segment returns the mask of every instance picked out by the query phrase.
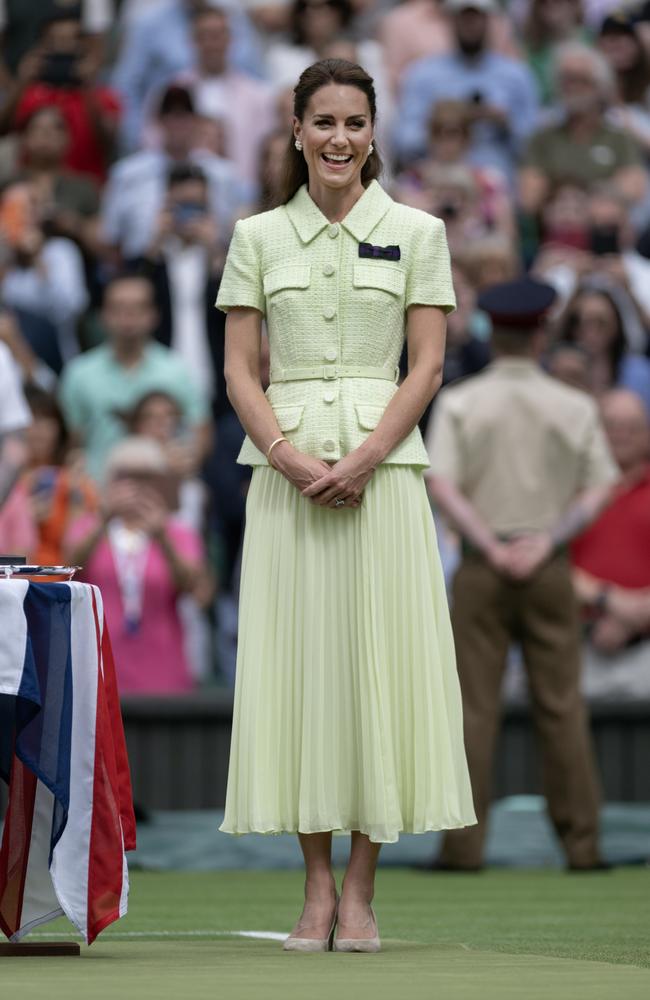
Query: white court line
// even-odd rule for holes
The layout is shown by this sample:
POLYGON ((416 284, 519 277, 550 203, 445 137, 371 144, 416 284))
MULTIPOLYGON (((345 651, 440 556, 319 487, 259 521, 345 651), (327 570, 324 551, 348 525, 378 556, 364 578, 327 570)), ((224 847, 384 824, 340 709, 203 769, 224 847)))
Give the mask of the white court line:
MULTIPOLYGON (((283 942, 287 938, 288 932, 245 930, 225 931, 207 930, 126 931, 109 931, 103 935, 102 941, 115 940, 145 939, 186 938, 191 937, 209 939, 215 939, 236 937, 283 942)), ((44 932, 29 933, 28 940, 34 940, 38 939, 49 940, 64 938, 72 938, 82 941, 82 936, 75 932, 53 932, 48 933, 44 932)), ((391 938, 384 938, 383 941, 395 944, 423 944, 426 942, 416 942, 409 939, 391 938)), ((468 951, 472 950, 467 944, 459 945, 468 951)))
MULTIPOLYGON (((235 931, 201 930, 171 930, 169 931, 118 931, 105 934, 103 940, 114 939, 149 938, 186 937, 221 938, 234 937, 240 937, 278 941, 284 941, 287 936, 288 932, 283 933, 270 931, 241 930, 235 931)), ((72 932, 53 932, 47 933, 40 932, 29 934, 29 939, 76 938, 82 938, 79 934, 72 932)))

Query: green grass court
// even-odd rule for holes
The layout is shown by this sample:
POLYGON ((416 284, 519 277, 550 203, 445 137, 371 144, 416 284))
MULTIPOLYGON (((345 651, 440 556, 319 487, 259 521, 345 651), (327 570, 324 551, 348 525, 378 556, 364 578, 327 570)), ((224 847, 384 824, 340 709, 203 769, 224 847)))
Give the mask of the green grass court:
MULTIPOLYGON (((433 875, 393 868, 380 870, 376 908, 385 949, 378 956, 285 954, 278 941, 234 936, 235 931, 288 932, 296 916, 301 895, 301 873, 292 871, 184 873, 132 872, 130 914, 103 933, 91 949, 82 948, 82 959, 0 959, 0 997, 45 1000, 205 998, 231 1000, 326 1000, 497 1000, 633 1000, 650 997, 650 869, 628 868, 602 874, 568 875, 560 871, 491 870, 479 875, 433 875)), ((61 939, 73 930, 67 922, 59 921, 35 932, 31 939, 61 939)))

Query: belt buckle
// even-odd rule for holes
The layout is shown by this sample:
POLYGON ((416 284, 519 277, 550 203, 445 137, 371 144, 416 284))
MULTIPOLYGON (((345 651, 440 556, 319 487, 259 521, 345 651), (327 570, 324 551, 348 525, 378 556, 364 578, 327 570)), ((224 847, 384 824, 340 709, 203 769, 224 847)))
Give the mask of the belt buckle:
POLYGON ((322 376, 324 380, 335 380, 337 377, 337 370, 338 366, 334 365, 328 366, 323 366, 323 374, 322 376))

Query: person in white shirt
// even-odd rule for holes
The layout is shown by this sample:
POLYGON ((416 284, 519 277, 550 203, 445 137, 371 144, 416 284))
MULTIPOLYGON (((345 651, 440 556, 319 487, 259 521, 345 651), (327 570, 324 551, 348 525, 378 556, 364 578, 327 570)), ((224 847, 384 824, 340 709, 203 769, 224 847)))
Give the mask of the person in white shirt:
POLYGON ((176 164, 193 163, 200 166, 207 178, 210 210, 219 225, 223 239, 227 241, 232 224, 245 197, 242 184, 232 163, 196 146, 196 117, 193 99, 188 89, 173 84, 162 94, 158 115, 162 144, 160 149, 145 150, 126 157, 113 166, 105 189, 102 210, 102 235, 106 243, 127 259, 141 255, 154 238, 158 217, 164 202, 169 171, 176 164))
POLYGON ((24 440, 24 431, 31 423, 30 411, 24 396, 15 364, 9 349, 4 343, 0 342, 0 509, 2 508, 27 460, 27 450, 24 440))

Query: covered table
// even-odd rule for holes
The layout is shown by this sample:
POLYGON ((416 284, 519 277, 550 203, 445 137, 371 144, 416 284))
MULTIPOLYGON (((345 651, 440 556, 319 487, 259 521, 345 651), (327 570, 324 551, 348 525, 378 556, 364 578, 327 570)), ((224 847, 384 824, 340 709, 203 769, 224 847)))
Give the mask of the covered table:
POLYGON ((89 945, 104 928, 127 912, 128 874, 125 852, 135 848, 135 828, 129 771, 111 650, 99 588, 83 583, 40 583, 0 579, 0 775, 9 785, 9 801, 0 851, 0 928, 11 941, 19 941, 34 928, 65 913, 89 945))

